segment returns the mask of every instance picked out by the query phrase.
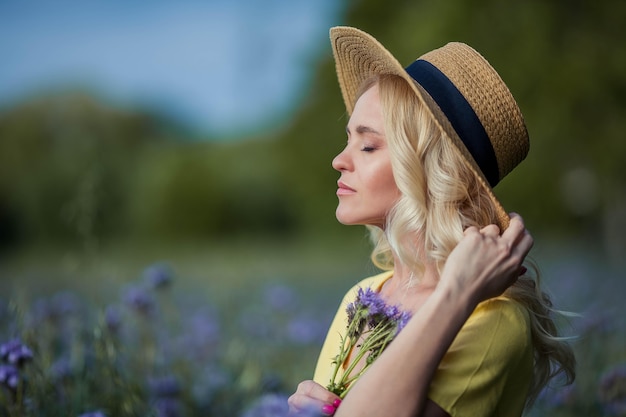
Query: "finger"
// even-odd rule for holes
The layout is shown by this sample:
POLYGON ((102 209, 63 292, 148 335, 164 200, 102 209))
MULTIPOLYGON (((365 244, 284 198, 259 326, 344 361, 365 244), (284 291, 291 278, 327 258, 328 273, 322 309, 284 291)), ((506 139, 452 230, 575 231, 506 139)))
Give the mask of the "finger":
POLYGON ((534 240, 531 234, 525 229, 524 230, 523 237, 522 237, 517 246, 521 251, 522 254, 524 258, 526 257, 534 244, 534 240))
POLYGON ((510 222, 512 222, 519 226, 521 225, 522 228, 525 228, 525 224, 523 218, 517 213, 512 212, 512 213, 508 214, 510 215, 510 222))
POLYGON ((480 231, 483 235, 488 236, 496 237, 500 235, 500 229, 497 225, 493 224, 490 224, 481 229, 480 231))
POLYGON ((523 220, 518 214, 512 212, 510 222, 508 227, 502 234, 502 238, 512 243, 515 243, 521 238, 525 231, 525 228, 523 220))
POLYGON ((291 396, 288 401, 290 413, 290 416, 295 416, 303 414, 306 415, 314 415, 324 411, 328 408, 328 404, 322 401, 309 397, 305 395, 296 393, 291 396))
POLYGON ((314 398, 329 404, 334 404, 332 403, 336 400, 340 398, 331 392, 321 385, 311 380, 302 382, 298 388, 298 392, 302 386, 302 392, 310 397, 314 398))
POLYGON ((297 388, 296 393, 291 396, 288 401, 291 414, 297 415, 300 414, 309 415, 314 414, 333 415, 341 402, 339 397, 314 381, 308 380, 300 383, 297 388))
POLYGON ((474 226, 468 226, 463 232, 466 237, 467 235, 479 232, 478 228, 474 226))
POLYGON ((511 251, 511 256, 516 259, 519 264, 520 268, 520 275, 526 272, 525 267, 522 271, 522 264, 524 260, 530 251, 534 243, 534 240, 528 231, 524 230, 523 234, 516 244, 512 246, 511 251))

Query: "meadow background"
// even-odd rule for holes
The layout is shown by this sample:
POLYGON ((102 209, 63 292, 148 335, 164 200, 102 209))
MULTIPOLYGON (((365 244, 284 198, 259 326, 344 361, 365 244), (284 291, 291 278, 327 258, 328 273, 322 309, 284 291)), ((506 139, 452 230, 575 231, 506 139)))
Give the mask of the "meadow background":
MULTIPOLYGON (((258 2, 241 0, 233 2, 208 2, 209 7, 187 15, 194 2, 183 2, 159 16, 160 43, 176 28, 174 17, 216 24, 215 16, 243 16, 225 32, 191 33, 185 43, 165 44, 159 59, 207 69, 205 79, 157 70, 133 61, 123 74, 137 74, 126 87, 150 78, 157 85, 173 85, 200 104, 194 111, 167 95, 136 99, 122 87, 115 89, 71 72, 58 82, 36 83, 21 93, 0 84, 0 416, 200 416, 268 416, 301 380, 310 378, 325 331, 345 290, 357 280, 375 272, 368 260, 369 245, 364 229, 339 226, 334 219, 336 175, 329 163, 344 143, 345 115, 326 34, 330 25, 355 25, 373 34, 407 65, 420 54, 452 40, 465 41, 483 53, 505 79, 523 110, 531 135, 531 151, 525 162, 495 190, 507 209, 521 213, 537 241, 532 256, 539 262, 545 283, 560 308, 581 314, 562 323, 564 334, 577 336, 572 342, 579 358, 578 380, 571 388, 547 390, 528 416, 626 416, 626 312, 624 308, 626 252, 626 52, 624 48, 626 3, 619 1, 425 1, 258 2), (240 41, 226 52, 216 46, 225 34, 240 41), (175 84, 190 79, 197 88, 175 84), (189 48, 192 58, 181 55, 189 48)), ((0 24, 16 30, 2 39, 0 77, 6 80, 45 60, 45 53, 61 54, 82 37, 67 38, 64 45, 46 44, 45 18, 100 5, 66 1, 37 13, 37 5, 18 6, 10 2, 0 3, 0 24), (31 26, 22 7, 33 7, 31 26)), ((110 23, 113 48, 123 49, 128 16, 140 16, 163 2, 140 10, 118 3, 119 20, 110 23)), ((106 58, 110 52, 97 44, 92 49, 106 58)))

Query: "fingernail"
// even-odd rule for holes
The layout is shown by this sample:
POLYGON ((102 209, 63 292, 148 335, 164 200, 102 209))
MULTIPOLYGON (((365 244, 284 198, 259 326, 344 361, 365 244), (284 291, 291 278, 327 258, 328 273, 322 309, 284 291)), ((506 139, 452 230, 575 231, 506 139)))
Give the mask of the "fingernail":
POLYGON ((342 401, 341 399, 335 399, 333 403, 334 404, 332 404, 335 409, 338 408, 342 401))
POLYGON ((334 414, 335 410, 335 408, 334 406, 329 404, 325 404, 322 408, 322 412, 327 415, 331 415, 334 414))

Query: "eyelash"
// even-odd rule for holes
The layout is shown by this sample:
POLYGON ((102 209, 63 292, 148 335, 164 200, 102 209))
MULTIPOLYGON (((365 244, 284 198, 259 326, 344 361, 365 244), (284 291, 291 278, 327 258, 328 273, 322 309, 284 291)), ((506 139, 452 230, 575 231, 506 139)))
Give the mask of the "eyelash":
POLYGON ((361 150, 365 152, 372 152, 376 150, 376 148, 374 147, 368 146, 364 146, 361 150))

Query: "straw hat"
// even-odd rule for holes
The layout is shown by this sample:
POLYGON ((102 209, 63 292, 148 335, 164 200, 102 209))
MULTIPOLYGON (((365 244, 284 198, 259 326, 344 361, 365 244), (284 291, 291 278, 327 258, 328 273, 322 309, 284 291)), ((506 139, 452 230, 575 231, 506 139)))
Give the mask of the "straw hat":
POLYGON ((347 110, 351 114, 356 102, 356 94, 362 82, 375 75, 384 74, 395 74, 407 80, 420 100, 424 103, 439 127, 451 140, 477 176, 480 183, 493 201, 497 211, 497 223, 502 231, 508 227, 509 217, 491 189, 526 157, 529 149, 528 133, 520 110, 509 90, 492 66, 477 52, 466 44, 453 42, 423 55, 405 69, 377 40, 365 32, 349 27, 335 27, 329 30, 339 82, 347 110))

